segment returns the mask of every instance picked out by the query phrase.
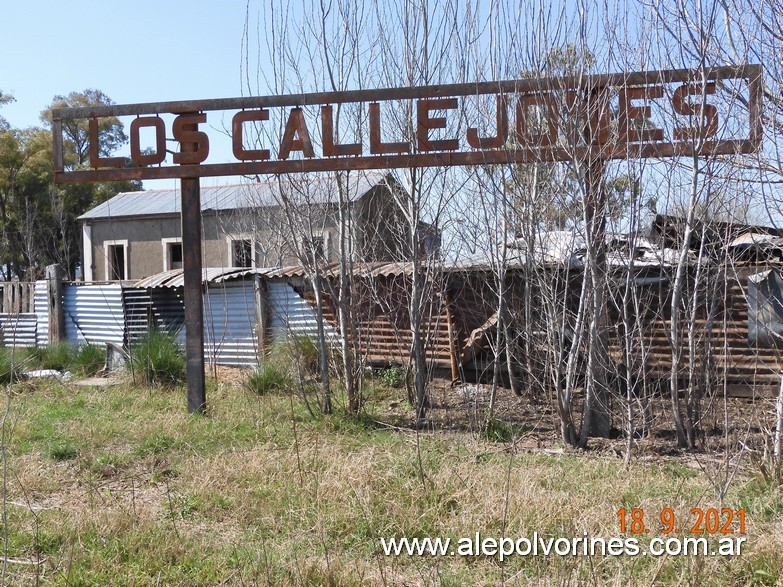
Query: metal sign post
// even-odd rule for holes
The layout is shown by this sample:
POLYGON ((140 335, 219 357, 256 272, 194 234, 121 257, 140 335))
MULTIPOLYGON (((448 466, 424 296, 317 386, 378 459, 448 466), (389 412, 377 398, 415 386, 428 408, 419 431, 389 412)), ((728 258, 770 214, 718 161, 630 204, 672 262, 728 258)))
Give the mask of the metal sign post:
MULTIPOLYGON (((202 414, 206 411, 203 320, 202 247, 200 181, 198 177, 182 177, 181 182, 181 215, 183 258, 184 298, 184 312, 186 335, 186 371, 188 412, 202 414)), ((181 137, 181 150, 173 156, 175 163, 182 165, 197 165, 206 159, 209 151, 207 134, 198 131, 198 124, 205 120, 205 115, 198 113, 187 113, 177 117, 174 122, 175 133, 181 137)))
POLYGON ((193 413, 204 414, 206 406, 203 322, 201 216, 200 193, 200 182, 198 178, 181 178, 181 209, 184 287, 184 310, 186 337, 186 354, 187 364, 186 371, 188 412, 193 413))

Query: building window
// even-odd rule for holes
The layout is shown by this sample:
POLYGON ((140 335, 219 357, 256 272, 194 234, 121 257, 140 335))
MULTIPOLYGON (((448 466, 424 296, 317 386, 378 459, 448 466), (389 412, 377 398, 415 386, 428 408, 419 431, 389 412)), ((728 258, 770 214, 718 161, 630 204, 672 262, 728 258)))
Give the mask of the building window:
POLYGON ((305 262, 325 263, 329 261, 329 250, 328 233, 323 233, 305 237, 302 242, 302 248, 305 262))
POLYGON ((250 239, 236 239, 231 241, 232 267, 247 268, 253 267, 254 261, 253 241, 250 239))
POLYGON ((169 265, 170 269, 181 269, 183 261, 183 252, 181 243, 169 243, 167 247, 168 251, 168 255, 169 265))
POLYGON ((106 279, 116 281, 128 279, 128 246, 127 241, 108 241, 104 243, 106 258, 106 279))
POLYGON ((165 271, 179 269, 183 269, 183 249, 181 240, 178 238, 162 239, 163 249, 163 270, 165 271))

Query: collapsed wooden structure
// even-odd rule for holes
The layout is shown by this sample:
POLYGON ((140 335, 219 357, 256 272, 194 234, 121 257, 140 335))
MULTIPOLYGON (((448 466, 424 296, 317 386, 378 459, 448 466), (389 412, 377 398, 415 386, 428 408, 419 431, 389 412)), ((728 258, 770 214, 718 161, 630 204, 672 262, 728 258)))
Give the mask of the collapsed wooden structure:
MULTIPOLYGON (((767 234, 763 239, 748 233, 729 240, 721 255, 698 263, 688 263, 682 278, 683 297, 676 319, 672 314, 672 292, 678 267, 671 257, 650 261, 651 250, 621 255, 610 264, 609 285, 610 297, 605 326, 609 341, 610 375, 616 386, 655 389, 669 385, 674 367, 680 389, 698 387, 700 392, 747 397, 765 395, 778 388, 783 370, 783 360, 774 333, 774 321, 780 318, 783 336, 783 295, 759 294, 759 287, 783 271, 783 238, 767 234)), ((427 296, 419 308, 427 358, 433 370, 464 380, 484 376, 498 359, 507 378, 510 372, 526 387, 552 388, 563 377, 564 356, 574 341, 574 323, 580 303, 583 267, 578 263, 557 263, 535 266, 532 272, 529 264, 514 262, 505 267, 502 288, 497 270, 487 265, 425 267, 427 296), (498 293, 502 289, 506 298, 505 320, 498 318, 498 293)), ((410 263, 356 265, 354 269, 352 338, 369 366, 408 362, 411 348, 410 294, 413 269, 410 263)), ((327 285, 324 316, 338 333, 336 299, 327 285)), ((314 307, 315 299, 302 270, 288 273, 301 279, 297 290, 314 307)), ((325 278, 335 280, 337 267, 323 269, 325 278)))

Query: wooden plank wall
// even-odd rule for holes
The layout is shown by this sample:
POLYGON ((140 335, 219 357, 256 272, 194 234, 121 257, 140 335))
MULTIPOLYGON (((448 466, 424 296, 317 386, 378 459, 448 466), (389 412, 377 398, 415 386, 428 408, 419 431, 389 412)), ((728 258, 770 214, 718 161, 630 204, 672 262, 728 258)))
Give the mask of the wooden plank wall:
POLYGON ((0 287, 2 294, 0 297, 0 313, 7 314, 33 313, 34 309, 34 292, 35 284, 23 282, 1 282, 0 287))

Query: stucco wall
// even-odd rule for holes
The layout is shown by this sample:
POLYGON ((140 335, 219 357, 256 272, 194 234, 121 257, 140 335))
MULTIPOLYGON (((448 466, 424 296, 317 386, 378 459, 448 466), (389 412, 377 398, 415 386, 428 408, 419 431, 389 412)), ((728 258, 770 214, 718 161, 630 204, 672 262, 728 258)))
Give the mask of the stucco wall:
MULTIPOLYGON (((181 238, 181 225, 179 216, 171 216, 143 219, 133 219, 123 218, 110 221, 94 221, 90 222, 92 246, 92 281, 109 281, 107 273, 107 243, 127 243, 127 274, 129 280, 137 280, 164 271, 165 248, 163 239, 181 238)), ((231 267, 230 238, 247 238, 255 240, 256 266, 264 267, 299 264, 294 252, 287 244, 290 237, 290 230, 282 224, 280 218, 252 219, 247 215, 220 214, 205 214, 202 219, 202 261, 204 267, 231 267)), ((330 260, 336 259, 337 234, 333 224, 322 222, 315 227, 316 232, 329 232, 330 260)), ((295 227, 297 233, 303 235, 307 232, 302 224, 295 227)))
MULTIPOLYGON (((202 216, 202 247, 204 267, 232 267, 230 238, 253 239, 255 246, 255 267, 270 267, 299 264, 294 244, 312 235, 326 235, 327 260, 331 262, 338 260, 339 250, 338 213, 335 205, 321 205, 312 206, 300 205, 285 211, 278 207, 264 207, 233 211, 205 212, 202 216)), ((89 234, 92 242, 91 279, 95 281, 107 281, 107 243, 127 243, 127 279, 138 280, 164 271, 166 250, 164 239, 182 238, 179 214, 147 218, 123 218, 92 220, 85 234, 89 234)), ((353 255, 359 261, 392 261, 410 258, 410 237, 405 218, 386 187, 378 185, 354 205, 352 232, 354 236, 353 255)))

